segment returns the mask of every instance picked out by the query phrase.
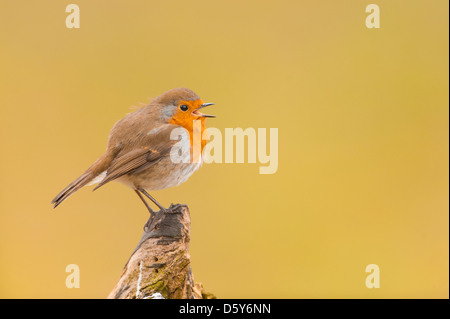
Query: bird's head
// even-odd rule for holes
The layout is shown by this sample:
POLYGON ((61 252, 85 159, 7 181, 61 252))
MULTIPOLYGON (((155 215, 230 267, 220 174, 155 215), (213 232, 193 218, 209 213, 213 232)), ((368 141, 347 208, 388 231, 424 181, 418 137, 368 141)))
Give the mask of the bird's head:
POLYGON ((206 118, 214 118, 214 115, 205 114, 202 112, 204 108, 214 104, 212 103, 204 103, 202 99, 191 90, 184 88, 175 88, 164 93, 154 100, 160 107, 162 119, 168 123, 179 125, 192 132, 194 120, 200 120, 202 125, 202 130, 205 126, 206 118))

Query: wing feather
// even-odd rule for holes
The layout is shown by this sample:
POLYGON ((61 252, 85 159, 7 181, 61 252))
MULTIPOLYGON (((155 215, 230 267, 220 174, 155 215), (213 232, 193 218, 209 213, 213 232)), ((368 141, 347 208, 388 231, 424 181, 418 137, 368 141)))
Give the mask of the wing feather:
POLYGON ((138 173, 149 168, 161 159, 169 155, 171 148, 178 140, 170 140, 170 132, 178 126, 172 125, 165 125, 164 128, 157 130, 152 134, 143 136, 139 143, 124 149, 112 162, 107 170, 105 178, 93 189, 95 190, 103 185, 124 175, 129 174, 138 173))

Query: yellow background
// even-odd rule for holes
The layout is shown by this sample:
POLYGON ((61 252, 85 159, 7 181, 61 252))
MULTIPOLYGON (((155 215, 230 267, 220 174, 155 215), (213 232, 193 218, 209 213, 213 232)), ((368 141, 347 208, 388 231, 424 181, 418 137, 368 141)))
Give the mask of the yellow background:
POLYGON ((134 106, 179 85, 193 89, 206 101, 217 103, 208 111, 218 116, 207 123, 221 129, 238 127, 279 128, 279 169, 275 175, 258 175, 258 164, 208 164, 181 186, 152 193, 162 204, 189 203, 192 220, 191 256, 194 278, 220 298, 449 298, 448 43, 448 1, 373 1, 381 8, 381 29, 367 29, 365 23, 367 1, 120 1, 0 0, 0 177, 0 298, 105 298, 116 283, 123 267, 139 239, 148 213, 133 191, 113 182, 93 193, 86 187, 53 211, 49 201, 70 182, 81 174, 104 150, 109 129, 134 106), (81 29, 66 29, 65 5, 76 2, 81 10, 81 29), (66 289, 66 264, 79 264, 81 289, 66 289), (367 289, 365 266, 374 263, 380 266, 380 289, 367 289))

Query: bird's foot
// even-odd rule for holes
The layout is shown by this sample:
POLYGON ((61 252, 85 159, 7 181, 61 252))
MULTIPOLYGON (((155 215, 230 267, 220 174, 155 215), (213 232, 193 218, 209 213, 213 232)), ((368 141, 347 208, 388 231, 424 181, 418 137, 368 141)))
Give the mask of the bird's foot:
POLYGON ((182 207, 187 207, 187 205, 183 204, 175 204, 175 206, 172 202, 168 209, 170 213, 178 213, 182 207))
POLYGON ((168 208, 160 207, 160 211, 151 211, 149 219, 147 221, 144 226, 144 230, 145 232, 149 232, 153 230, 158 222, 158 221, 162 219, 164 214, 181 214, 184 212, 180 209, 188 206, 184 204, 175 204, 171 203, 171 204, 168 208))
POLYGON ((153 210, 150 214, 149 218, 145 224, 143 228, 143 229, 146 233, 150 228, 151 223, 152 224, 154 217, 155 219, 156 214, 153 210))
POLYGON ((186 205, 182 204, 174 204, 172 202, 168 208, 160 207, 160 210, 156 213, 177 213, 180 209, 182 207, 186 207, 186 205))

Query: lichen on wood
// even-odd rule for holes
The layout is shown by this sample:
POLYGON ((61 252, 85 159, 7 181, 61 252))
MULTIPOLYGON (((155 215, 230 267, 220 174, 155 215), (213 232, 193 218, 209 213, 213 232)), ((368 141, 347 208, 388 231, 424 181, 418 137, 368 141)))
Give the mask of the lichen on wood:
POLYGON ((200 283, 195 283, 190 265, 191 259, 189 253, 190 231, 190 215, 187 205, 171 205, 167 212, 159 211, 149 223, 142 236, 140 241, 125 266, 118 282, 107 298, 116 299, 150 299, 156 296, 168 299, 207 299, 216 298, 212 294, 206 293, 200 283))

